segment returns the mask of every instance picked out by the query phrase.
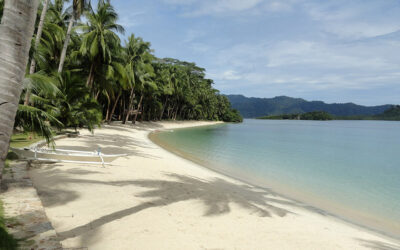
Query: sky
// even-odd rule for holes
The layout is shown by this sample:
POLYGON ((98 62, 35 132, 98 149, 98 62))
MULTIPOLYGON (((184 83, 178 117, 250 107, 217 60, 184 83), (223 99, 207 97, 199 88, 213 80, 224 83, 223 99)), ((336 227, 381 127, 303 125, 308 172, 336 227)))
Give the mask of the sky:
POLYGON ((195 63, 206 70, 206 76, 214 80, 214 86, 224 94, 242 94, 249 97, 271 97, 284 95, 312 100, 320 100, 330 103, 339 103, 352 102, 365 105, 400 104, 400 0, 394 0, 158 0, 111 0, 120 17, 119 21, 126 29, 124 40, 131 32, 150 42, 157 57, 170 57, 195 63))

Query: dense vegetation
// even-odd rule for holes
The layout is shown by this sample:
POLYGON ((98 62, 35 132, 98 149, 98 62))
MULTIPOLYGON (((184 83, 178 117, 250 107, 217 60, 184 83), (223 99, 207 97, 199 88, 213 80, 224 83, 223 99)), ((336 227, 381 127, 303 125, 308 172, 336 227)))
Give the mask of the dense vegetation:
POLYGON ((341 120, 381 120, 396 121, 400 121, 400 105, 394 105, 380 114, 374 115, 367 116, 369 115, 348 116, 335 116, 334 119, 341 120))
MULTIPOLYGON (((166 119, 220 120, 230 122, 240 122, 242 119, 237 110, 232 109, 229 100, 213 87, 213 80, 205 78, 205 70, 195 64, 168 58, 156 58, 149 43, 133 34, 129 35, 127 41, 121 41, 119 35, 124 34, 124 28, 117 23, 118 15, 109 1, 99 0, 95 9, 85 0, 74 0, 69 7, 70 1, 60 0, 44 0, 38 12, 35 35, 33 39, 28 66, 19 108, 16 118, 15 127, 22 128, 26 131, 34 131, 51 138, 54 128, 73 127, 85 127, 91 130, 102 123, 117 120, 134 123, 138 120, 152 121, 166 119), (48 3, 43 22, 40 21, 40 17, 48 3), (78 21, 84 16, 85 23, 78 21), (41 37, 36 41, 36 36, 41 37)), ((0 18, 2 14, 3 0, 0 0, 0 18)))
POLYGON ((380 114, 392 106, 390 105, 385 105, 369 107, 358 105, 352 103, 336 104, 329 104, 319 101, 309 101, 299 98, 294 98, 283 96, 272 98, 248 98, 241 95, 229 95, 227 96, 232 104, 232 107, 240 111, 241 115, 246 118, 251 118, 263 116, 290 114, 297 114, 315 111, 324 111, 335 116, 345 116, 366 115, 370 116, 380 114))
POLYGON ((375 115, 367 115, 345 116, 334 116, 324 111, 316 111, 299 114, 287 114, 279 115, 265 116, 259 117, 256 119, 276 119, 281 120, 279 119, 300 120, 381 120, 396 121, 400 121, 400 105, 394 105, 387 109, 383 113, 375 115))
POLYGON ((289 114, 270 116, 265 116, 257 118, 258 119, 280 119, 299 120, 331 120, 334 118, 329 113, 322 111, 312 111, 314 112, 309 112, 301 114, 289 114))

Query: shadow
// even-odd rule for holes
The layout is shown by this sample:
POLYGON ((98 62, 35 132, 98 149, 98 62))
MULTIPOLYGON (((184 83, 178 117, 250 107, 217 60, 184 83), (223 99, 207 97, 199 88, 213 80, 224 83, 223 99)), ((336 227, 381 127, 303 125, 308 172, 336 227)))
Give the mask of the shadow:
MULTIPOLYGON (((193 200, 197 200, 203 203, 205 208, 204 212, 201 216, 219 216, 231 212, 232 204, 239 206, 255 216, 264 217, 270 217, 275 216, 282 217, 292 212, 278 206, 281 205, 287 205, 290 201, 281 201, 277 199, 270 202, 265 198, 272 194, 265 190, 256 190, 253 186, 232 183, 222 179, 218 178, 211 180, 204 180, 192 177, 175 174, 165 174, 173 180, 141 180, 125 181, 107 182, 101 184, 117 186, 134 185, 148 190, 136 195, 136 197, 146 198, 150 200, 129 208, 124 209, 98 218, 88 223, 64 232, 59 232, 58 236, 63 240, 81 235, 98 228, 108 223, 139 212, 149 208, 160 207, 167 206, 179 202, 193 200)), ((100 181, 90 181, 89 179, 88 183, 100 184, 100 181)), ((85 180, 67 180, 74 182, 87 181, 85 180)))
MULTIPOLYGON (((132 136, 127 136, 116 134, 104 134, 100 133, 95 135, 84 135, 79 137, 79 141, 82 146, 73 145, 73 146, 64 145, 56 147, 59 149, 75 150, 84 151, 95 151, 100 148, 102 153, 107 154, 123 154, 139 156, 145 158, 158 159, 159 157, 155 155, 151 154, 144 153, 140 148, 155 148, 152 145, 137 139, 132 136)), ((65 140, 63 144, 66 144, 65 140)), ((132 130, 129 131, 132 132, 132 130)))
MULTIPOLYGON (((145 121, 141 122, 137 122, 134 124, 130 123, 132 122, 127 122, 126 124, 122 124, 122 122, 116 122, 116 121, 109 124, 103 125, 103 127, 108 128, 117 128, 124 131, 131 132, 133 128, 142 131, 152 131, 158 129, 163 129, 165 125, 163 125, 158 122, 154 121, 148 122, 145 121)), ((178 121, 174 121, 175 125, 176 123, 180 124, 179 123, 178 121)), ((163 121, 164 124, 167 121, 163 121)))
POLYGON ((66 204, 80 197, 77 192, 63 188, 57 188, 57 183, 66 183, 70 182, 67 176, 68 174, 83 175, 88 175, 96 173, 102 173, 97 171, 77 168, 60 170, 56 168, 63 165, 55 163, 56 164, 32 164, 31 169, 38 169, 41 171, 33 175, 30 173, 30 178, 35 179, 35 175, 40 175, 40 181, 34 181, 32 182, 44 206, 49 207, 66 204))
POLYGON ((384 242, 367 240, 362 239, 358 239, 356 240, 360 241, 363 246, 369 248, 376 250, 400 250, 400 245, 396 244, 397 245, 393 244, 384 242))

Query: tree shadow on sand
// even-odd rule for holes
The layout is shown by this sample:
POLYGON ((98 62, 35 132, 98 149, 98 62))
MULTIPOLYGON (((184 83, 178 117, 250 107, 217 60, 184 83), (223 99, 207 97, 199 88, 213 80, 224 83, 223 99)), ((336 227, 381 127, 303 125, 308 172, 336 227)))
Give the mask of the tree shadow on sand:
POLYGON ((174 180, 140 180, 116 182, 108 182, 103 184, 117 186, 134 185, 148 190, 136 195, 138 197, 150 199, 150 201, 144 202, 132 207, 125 209, 103 216, 88 223, 64 232, 57 233, 61 240, 82 235, 98 228, 108 223, 139 212, 149 208, 166 206, 183 201, 196 200, 200 201, 204 204, 205 208, 203 216, 216 216, 226 214, 230 212, 232 208, 229 204, 235 204, 247 210, 255 216, 264 217, 268 217, 277 216, 282 217, 291 212, 278 205, 288 205, 289 201, 276 199, 270 200, 265 198, 272 195, 269 191, 262 189, 256 189, 250 185, 237 184, 218 178, 211 180, 204 180, 192 177, 174 174, 168 174, 166 175, 174 180))
POLYGON ((400 245, 398 244, 393 244, 385 242, 369 240, 360 239, 356 239, 361 242, 362 245, 366 247, 371 249, 382 250, 398 250, 400 249, 400 245))
POLYGON ((135 138, 132 136, 127 136, 115 134, 96 134, 95 136, 91 135, 86 135, 80 136, 79 140, 81 144, 80 146, 76 145, 70 146, 65 144, 65 142, 56 148, 70 150, 93 151, 97 150, 100 148, 102 153, 107 154, 126 154, 130 156, 137 156, 147 158, 156 159, 161 158, 156 155, 146 153, 140 148, 155 148, 152 145, 135 138))

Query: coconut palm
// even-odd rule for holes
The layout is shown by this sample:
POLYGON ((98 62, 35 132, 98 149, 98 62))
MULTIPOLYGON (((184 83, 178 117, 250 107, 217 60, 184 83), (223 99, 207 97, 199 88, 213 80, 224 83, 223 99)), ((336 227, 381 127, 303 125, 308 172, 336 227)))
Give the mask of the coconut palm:
MULTIPOLYGON (((58 72, 61 73, 63 70, 67 50, 70 40, 71 36, 72 28, 75 22, 80 19, 80 17, 84 11, 85 9, 90 7, 90 2, 86 0, 73 0, 72 9, 72 14, 71 14, 67 30, 66 36, 63 47, 60 57, 60 60, 58 68, 58 72)), ((100 3, 101 0, 99 0, 100 3)))
MULTIPOLYGON (((49 0, 44 0, 44 2, 42 10, 38 27, 35 39, 34 51, 35 49, 36 51, 40 42, 44 25, 44 23, 48 7, 49 0)), ((34 56, 31 61, 30 67, 29 74, 33 74, 35 72, 36 62, 34 56)), ((24 105, 29 105, 29 99, 31 91, 29 88, 28 88, 26 92, 25 97, 24 105)))
POLYGON ((90 59, 90 68, 87 80, 87 86, 91 89, 93 89, 93 85, 97 71, 104 65, 108 65, 112 63, 113 52, 121 49, 120 44, 120 40, 115 32, 123 33, 124 31, 123 27, 116 23, 118 16, 114 9, 110 3, 99 0, 96 12, 91 7, 87 14, 88 23, 79 27, 84 33, 82 39, 82 44, 80 48, 80 53, 90 59))
MULTIPOLYGON (((128 101, 128 109, 125 116, 124 123, 128 121, 133 108, 133 102, 136 94, 135 91, 139 91, 143 89, 144 84, 152 82, 150 79, 154 73, 151 64, 153 58, 150 54, 150 42, 144 42, 142 38, 136 37, 132 34, 128 39, 126 46, 126 54, 127 62, 126 67, 129 75, 130 81, 130 93, 128 101)), ((134 116, 133 123, 136 121, 138 113, 141 107, 141 104, 143 99, 143 95, 140 95, 140 99, 138 104, 137 111, 134 116)))
POLYGON ((19 0, 7 0, 4 5, 3 14, 0 26, 0 89, 2 90, 0 93, 0 178, 8 150, 10 137, 12 133, 15 115, 18 108, 19 99, 22 89, 22 83, 28 59, 35 22, 38 4, 38 0, 27 1, 19 0))

